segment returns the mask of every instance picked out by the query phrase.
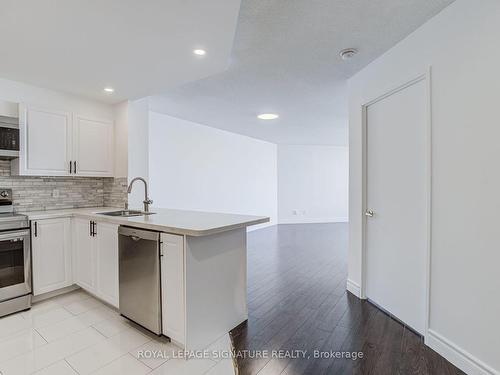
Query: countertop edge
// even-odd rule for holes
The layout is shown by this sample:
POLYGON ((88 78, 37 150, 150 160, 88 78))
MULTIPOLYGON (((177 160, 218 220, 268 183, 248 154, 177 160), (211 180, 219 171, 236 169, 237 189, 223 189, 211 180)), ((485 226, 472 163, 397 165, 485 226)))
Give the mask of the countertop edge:
POLYGON ((35 213, 25 212, 21 213, 27 216, 29 220, 40 220, 56 218, 72 217, 76 217, 94 219, 98 221, 138 228, 153 230, 162 232, 197 237, 207 236, 260 224, 270 222, 270 217, 260 217, 253 220, 206 229, 199 229, 201 230, 175 227, 171 227, 167 225, 144 223, 137 222, 123 221, 118 218, 100 215, 98 212, 104 212, 116 209, 122 209, 115 207, 91 207, 87 208, 64 209, 58 212, 58 210, 49 210, 46 212, 33 212, 35 213), (83 210, 82 209, 92 210, 95 212, 79 212, 75 210, 83 210))

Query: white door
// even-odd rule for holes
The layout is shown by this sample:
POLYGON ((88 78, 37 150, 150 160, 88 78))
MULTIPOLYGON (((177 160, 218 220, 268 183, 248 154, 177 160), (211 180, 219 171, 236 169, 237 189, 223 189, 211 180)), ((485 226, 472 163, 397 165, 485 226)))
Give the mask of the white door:
POLYGON ((119 290, 118 267, 118 225, 101 222, 96 222, 95 235, 95 240, 97 243, 97 281, 97 296, 115 307, 119 307, 119 290))
POLYGON ((94 293, 96 289, 96 268, 95 270, 96 254, 95 243, 94 238, 91 234, 91 228, 90 221, 87 219, 75 218, 73 222, 73 231, 74 229, 73 243, 75 259, 74 263, 75 275, 75 282, 82 288, 94 293))
POLYGON ((47 175, 51 176, 64 175, 69 175, 69 165, 71 158, 72 127, 70 114, 65 112, 60 112, 20 105, 20 129, 21 133, 19 167, 18 174, 25 175, 47 175))
POLYGON ((33 291, 34 295, 50 292, 68 286, 72 284, 71 267, 71 245, 70 222, 70 218, 58 218, 52 219, 39 220, 32 222, 32 248, 33 270, 33 291))
POLYGON ((366 107, 366 160, 367 186, 366 209, 374 213, 366 212, 366 297, 423 335, 425 329, 427 236, 427 151, 428 99, 426 79, 424 79, 389 94, 366 107))
POLYGON ((73 159, 76 163, 76 174, 82 176, 113 176, 114 155, 113 150, 114 142, 113 135, 114 131, 113 122, 102 120, 91 119, 77 115, 74 117, 73 159))

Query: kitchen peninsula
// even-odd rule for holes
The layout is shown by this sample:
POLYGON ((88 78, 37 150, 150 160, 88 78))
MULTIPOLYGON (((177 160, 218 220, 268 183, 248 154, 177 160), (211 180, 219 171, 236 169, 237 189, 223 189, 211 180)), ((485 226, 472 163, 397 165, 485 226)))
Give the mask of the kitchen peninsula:
MULTIPOLYGON (((158 235, 161 279, 161 333, 186 350, 202 349, 219 337, 247 319, 246 284, 246 227, 269 222, 268 217, 163 209, 153 209, 153 214, 128 217, 109 216, 104 214, 118 208, 102 207, 28 212, 28 216, 31 221, 33 237, 33 261, 34 297, 75 284, 120 310, 118 231, 119 226, 151 231, 158 235), (61 247, 61 258, 55 253, 45 259, 40 255, 61 247), (71 243, 71 251, 63 250, 63 246, 58 246, 58 237, 62 244, 71 243), (54 282, 53 275, 62 275, 59 282, 54 282)), ((141 304, 139 295, 136 303, 141 304)), ((147 311, 148 306, 140 306, 147 311)))

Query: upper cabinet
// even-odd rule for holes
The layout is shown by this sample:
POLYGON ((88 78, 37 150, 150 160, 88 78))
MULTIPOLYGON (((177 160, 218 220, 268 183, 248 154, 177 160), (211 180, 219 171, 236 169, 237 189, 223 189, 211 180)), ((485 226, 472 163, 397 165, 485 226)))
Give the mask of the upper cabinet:
POLYGON ((113 122, 70 113, 32 107, 21 103, 19 112, 20 140, 20 157, 12 161, 11 169, 13 175, 111 177, 113 176, 114 152, 114 127, 113 122))
POLYGON ((114 131, 112 122, 94 119, 90 119, 79 115, 75 115, 73 125, 73 157, 75 161, 76 174, 83 176, 113 176, 113 159, 114 131))
POLYGON ((64 176, 69 174, 69 165, 71 158, 71 139, 72 121, 70 113, 63 112, 49 111, 37 108, 28 108, 21 104, 19 113, 20 137, 20 155, 18 160, 14 160, 13 163, 19 162, 19 175, 35 175, 64 176))

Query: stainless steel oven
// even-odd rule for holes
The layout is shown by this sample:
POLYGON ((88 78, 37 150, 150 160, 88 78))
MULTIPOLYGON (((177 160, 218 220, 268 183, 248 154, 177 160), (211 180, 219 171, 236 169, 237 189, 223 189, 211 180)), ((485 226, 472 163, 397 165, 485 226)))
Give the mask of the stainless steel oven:
POLYGON ((0 316, 2 316, 18 311, 30 308, 31 304, 32 281, 31 272, 31 260, 30 233, 28 220, 26 216, 14 214, 12 210, 12 201, 11 197, 12 193, 9 189, 0 189, 0 316))

